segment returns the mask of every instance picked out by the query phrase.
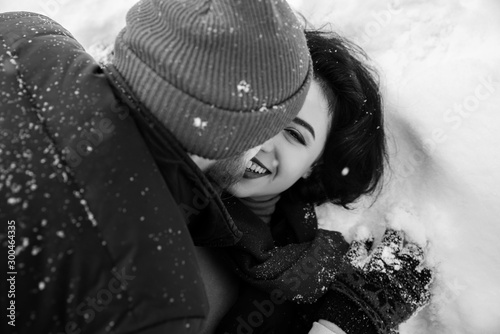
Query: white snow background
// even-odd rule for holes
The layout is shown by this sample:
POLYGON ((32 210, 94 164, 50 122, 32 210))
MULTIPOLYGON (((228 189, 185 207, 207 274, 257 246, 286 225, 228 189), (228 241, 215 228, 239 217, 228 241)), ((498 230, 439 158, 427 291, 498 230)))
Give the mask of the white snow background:
MULTIPOLYGON (((443 334, 500 334, 500 2, 496 0, 460 0, 452 1, 396 0, 390 1, 290 0, 291 5, 305 16, 312 24, 339 32, 364 48, 380 73, 386 111, 386 130, 389 136, 390 169, 386 176, 385 185, 377 200, 367 198, 359 204, 357 209, 349 212, 330 206, 317 208, 322 227, 341 230, 349 240, 361 229, 369 229, 378 239, 387 225, 402 228, 414 239, 427 247, 429 264, 436 267, 437 274, 433 287, 434 296, 431 304, 401 327, 402 334, 436 333, 443 334)), ((25 10, 44 13, 61 23, 87 48, 94 52, 96 43, 109 44, 123 25, 126 11, 135 1, 85 0, 78 1, 60 0, 0 0, 0 11, 25 10)))

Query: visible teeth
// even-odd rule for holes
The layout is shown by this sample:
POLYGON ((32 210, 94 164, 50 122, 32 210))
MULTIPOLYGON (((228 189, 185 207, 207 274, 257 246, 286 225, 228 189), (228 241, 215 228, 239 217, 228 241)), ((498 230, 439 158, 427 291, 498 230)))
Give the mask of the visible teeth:
POLYGON ((249 162, 251 163, 247 163, 246 168, 256 173, 263 174, 267 173, 266 172, 266 169, 263 168, 251 161, 249 162))

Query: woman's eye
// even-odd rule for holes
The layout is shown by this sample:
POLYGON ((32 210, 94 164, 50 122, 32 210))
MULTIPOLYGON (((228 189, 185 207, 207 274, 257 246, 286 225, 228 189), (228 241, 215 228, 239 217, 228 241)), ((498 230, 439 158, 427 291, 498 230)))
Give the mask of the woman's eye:
POLYGON ((286 129, 284 129, 287 135, 293 139, 291 140, 293 140, 303 145, 307 145, 306 144, 305 140, 300 132, 294 129, 290 128, 286 129))

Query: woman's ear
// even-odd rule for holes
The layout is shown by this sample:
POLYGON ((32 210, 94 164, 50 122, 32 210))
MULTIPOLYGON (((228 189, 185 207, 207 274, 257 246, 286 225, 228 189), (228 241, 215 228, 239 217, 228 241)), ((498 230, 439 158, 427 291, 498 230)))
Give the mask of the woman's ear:
POLYGON ((301 178, 306 179, 310 176, 312 172, 313 166, 312 166, 310 167, 309 167, 307 171, 301 176, 301 178))
POLYGON ((314 168, 319 165, 322 164, 322 160, 316 160, 308 169, 301 177, 301 178, 306 179, 310 176, 314 168))

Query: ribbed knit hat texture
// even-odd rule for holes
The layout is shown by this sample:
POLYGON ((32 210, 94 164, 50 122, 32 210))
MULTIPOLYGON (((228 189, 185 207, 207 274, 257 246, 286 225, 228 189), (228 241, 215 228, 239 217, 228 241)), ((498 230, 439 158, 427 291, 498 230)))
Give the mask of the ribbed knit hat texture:
POLYGON ((226 158, 245 151, 262 143, 275 135, 295 117, 303 104, 312 76, 312 67, 305 37, 299 22, 285 0, 143 0, 132 7, 127 15, 126 26, 117 37, 115 44, 115 58, 112 63, 125 79, 139 99, 175 136, 188 152, 210 159, 226 158))

